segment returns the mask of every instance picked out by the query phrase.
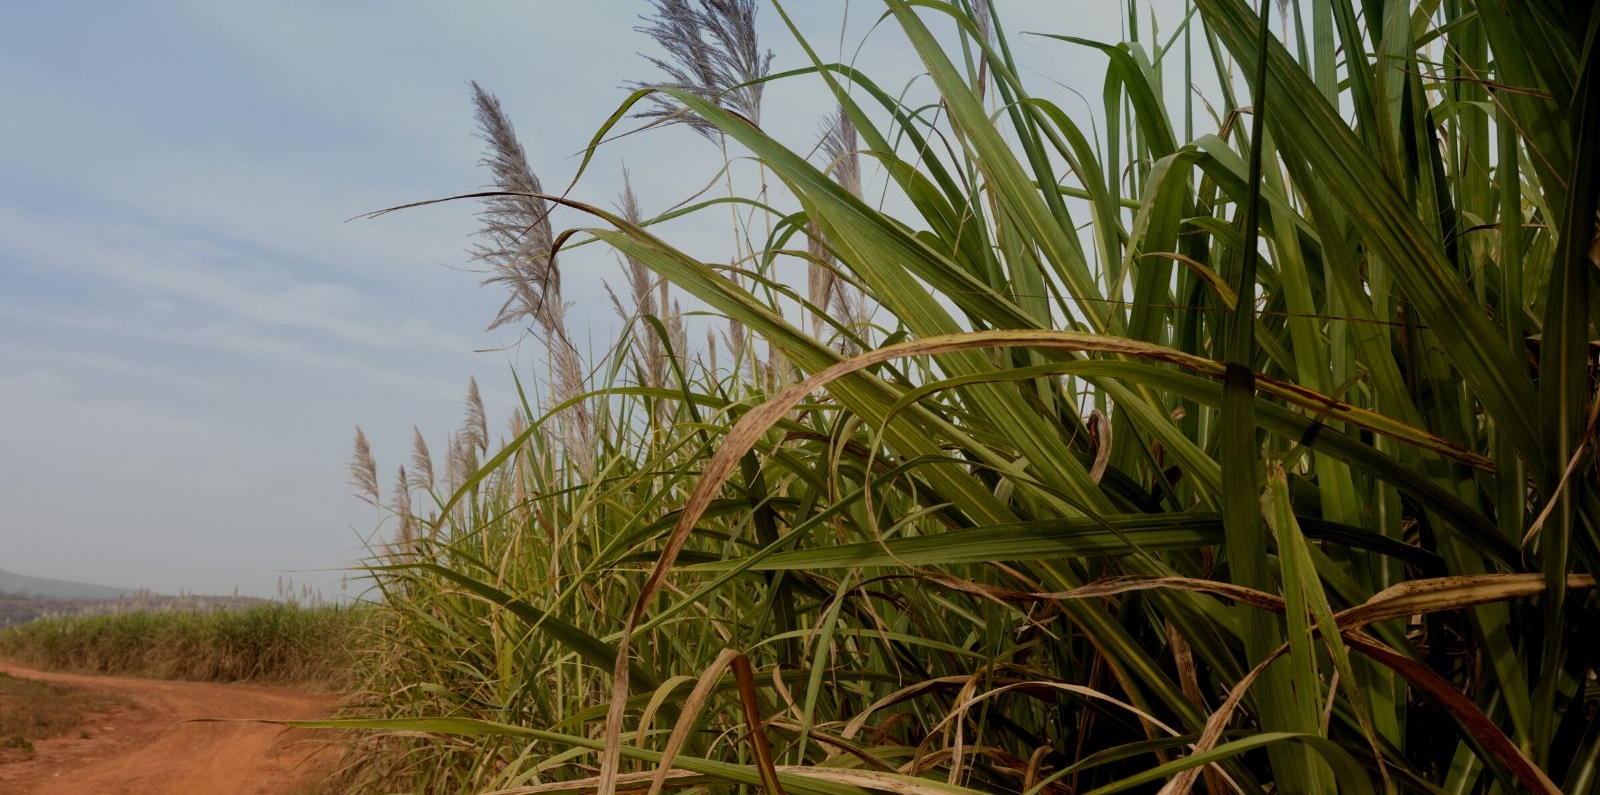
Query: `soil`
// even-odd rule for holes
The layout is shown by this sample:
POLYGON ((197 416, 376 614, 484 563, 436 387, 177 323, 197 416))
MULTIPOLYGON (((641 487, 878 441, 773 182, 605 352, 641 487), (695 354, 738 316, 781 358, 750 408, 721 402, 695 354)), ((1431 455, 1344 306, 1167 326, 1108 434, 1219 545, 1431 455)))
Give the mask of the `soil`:
POLYGON ((242 795, 287 795, 311 791, 337 760, 325 734, 248 721, 252 719, 305 719, 327 717, 338 704, 337 695, 305 689, 273 686, 181 682, 68 674, 35 670, 0 660, 0 671, 22 678, 53 682, 112 697, 110 711, 90 713, 78 728, 62 736, 34 741, 32 758, 0 764, 0 795, 187 795, 203 793, 238 793, 242 795))

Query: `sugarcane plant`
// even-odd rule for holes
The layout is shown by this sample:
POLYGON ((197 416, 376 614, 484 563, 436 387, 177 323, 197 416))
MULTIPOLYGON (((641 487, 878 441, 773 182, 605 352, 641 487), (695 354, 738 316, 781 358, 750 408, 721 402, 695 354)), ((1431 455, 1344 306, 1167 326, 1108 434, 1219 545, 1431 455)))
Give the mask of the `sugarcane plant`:
POLYGON ((758 174, 656 217, 583 199, 583 170, 564 193, 542 189, 493 97, 473 86, 494 173, 485 256, 514 294, 497 322, 530 319, 531 333, 562 339, 557 256, 580 246, 610 247, 629 270, 617 306, 631 323, 610 359, 579 365, 552 355, 550 400, 530 389, 502 445, 472 431, 458 477, 435 483, 424 442, 391 507, 405 536, 369 566, 387 619, 366 674, 364 712, 333 725, 376 732, 367 783, 422 791, 573 792, 763 789, 796 795, 1171 792, 1593 792, 1600 767, 1600 622, 1594 590, 1600 543, 1595 445, 1600 173, 1600 13, 1584 2, 1195 1, 1159 40, 1129 0, 1126 41, 1114 45, 1043 31, 1034 45, 1095 52, 1107 65, 1098 124, 1027 88, 998 9, 981 0, 884 0, 883 14, 921 59, 927 102, 817 51, 777 1, 771 7, 808 59, 769 71, 749 0, 655 0, 643 31, 663 45, 665 78, 636 85, 590 141, 588 158, 626 124, 683 143, 680 121, 758 174), (759 119, 762 86, 819 80, 836 104, 823 147, 786 144, 759 119), (731 210, 738 242, 729 261, 703 262, 663 237, 658 220, 731 210), (691 340, 667 288, 733 324, 733 367, 691 340), (1162 86, 1214 70, 1218 95, 1171 104, 1162 86))

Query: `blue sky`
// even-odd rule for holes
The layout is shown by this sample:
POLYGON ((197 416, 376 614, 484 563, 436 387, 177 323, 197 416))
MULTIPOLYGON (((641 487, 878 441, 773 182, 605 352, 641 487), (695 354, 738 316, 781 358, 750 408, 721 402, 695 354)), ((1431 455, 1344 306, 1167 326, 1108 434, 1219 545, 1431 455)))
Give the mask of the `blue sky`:
MULTIPOLYGON (((390 205, 474 190, 484 185, 467 86, 471 79, 500 96, 547 188, 564 187, 593 131, 625 96, 619 84, 653 77, 639 54, 650 46, 633 30, 645 2, 316 2, 174 2, 31 3, 9 8, 0 41, 0 326, 0 569, 166 591, 274 593, 280 578, 339 595, 340 569, 359 557, 379 515, 350 495, 347 470, 355 423, 368 431, 386 488, 409 453, 413 422, 442 450, 444 433, 458 425, 468 377, 481 380, 493 427, 502 427, 513 405, 510 372, 539 376, 536 346, 517 347, 515 330, 482 331, 502 301, 464 254, 475 226, 468 203, 447 204, 368 220, 346 220, 390 205)), ((604 149, 574 195, 601 204, 613 202, 625 163, 647 213, 675 203, 709 181, 722 156, 687 129, 631 137, 604 149)), ((564 283, 577 332, 604 349, 618 329, 600 280, 621 278, 610 256, 596 250, 564 259, 564 283)), ((1001 2, 1008 28, 1119 37, 1115 6, 1061 13, 1056 2, 1001 2)), ((828 104, 816 86, 800 84, 770 90, 763 123, 808 147, 828 104)), ((1070 46, 1032 41, 1021 54, 1041 75, 1097 98, 1104 62, 1070 46)), ((794 2, 791 9, 824 54, 837 53, 843 2, 794 2)), ((862 65, 909 79, 917 67, 893 30, 879 30, 862 65)), ((725 228, 675 224, 675 241, 703 257, 721 257, 725 228)), ((764 6, 759 19, 777 71, 800 63, 775 13, 764 6)), ((866 35, 880 7, 851 3, 847 53, 866 35)))

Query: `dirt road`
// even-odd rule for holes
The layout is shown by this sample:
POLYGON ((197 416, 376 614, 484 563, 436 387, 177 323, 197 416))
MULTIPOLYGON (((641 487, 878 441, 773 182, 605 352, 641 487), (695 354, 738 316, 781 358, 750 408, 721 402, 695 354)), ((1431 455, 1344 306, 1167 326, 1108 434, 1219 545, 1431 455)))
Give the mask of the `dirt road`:
POLYGON ((309 732, 256 723, 183 723, 199 718, 266 719, 301 719, 327 716, 338 702, 334 696, 291 688, 164 681, 65 674, 34 670, 0 661, 0 671, 24 678, 57 682, 92 692, 113 694, 129 706, 90 716, 80 731, 35 743, 35 754, 31 760, 0 765, 0 795, 208 795, 213 792, 244 795, 286 795, 303 792, 331 762, 329 750, 318 755, 319 737, 309 732))

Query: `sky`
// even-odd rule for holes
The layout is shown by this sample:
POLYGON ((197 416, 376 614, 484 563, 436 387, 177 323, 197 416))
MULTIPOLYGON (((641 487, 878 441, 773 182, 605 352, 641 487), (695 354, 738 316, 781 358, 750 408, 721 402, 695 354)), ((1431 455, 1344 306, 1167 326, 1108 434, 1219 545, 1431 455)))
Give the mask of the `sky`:
MULTIPOLYGON (((365 428, 386 490, 409 455, 414 424, 438 451, 460 422, 468 379, 478 378, 493 428, 503 427, 515 404, 511 373, 541 378, 540 352, 513 328, 484 331, 504 299, 468 255, 476 206, 460 201, 361 220, 371 210, 483 189, 468 81, 499 96, 547 190, 559 190, 574 176, 580 151, 628 93, 618 86, 655 77, 639 52, 655 52, 636 28, 645 0, 424 2, 417 0, 120 3, 16 4, 0 34, 0 403, 0 570, 161 591, 275 596, 287 585, 334 599, 355 597, 363 586, 343 580, 381 529, 379 511, 352 496, 348 470, 355 425, 365 428)), ((709 181, 723 161, 720 151, 685 128, 654 130, 604 146, 572 195, 602 205, 614 204, 625 166, 647 215, 679 202, 709 181)), ((789 2, 800 28, 827 57, 843 52, 871 72, 910 81, 919 66, 891 24, 874 30, 879 3, 789 2)), ((602 282, 624 283, 614 258, 592 247, 563 259, 563 283, 575 336, 602 351, 620 331, 602 282)), ((1038 30, 1114 40, 1123 35, 1115 3, 997 0, 1008 31, 1038 30)), ((1015 41, 1032 83, 1098 99, 1105 61, 1085 49, 1021 36, 1015 41)), ((796 147, 809 147, 830 104, 814 79, 770 88, 762 123, 796 147)), ((698 257, 726 257, 726 219, 674 224, 669 238, 698 257)), ((802 65, 801 55, 769 4, 757 16, 776 71, 802 65)), ((558 214, 557 230, 585 220, 558 214)))

